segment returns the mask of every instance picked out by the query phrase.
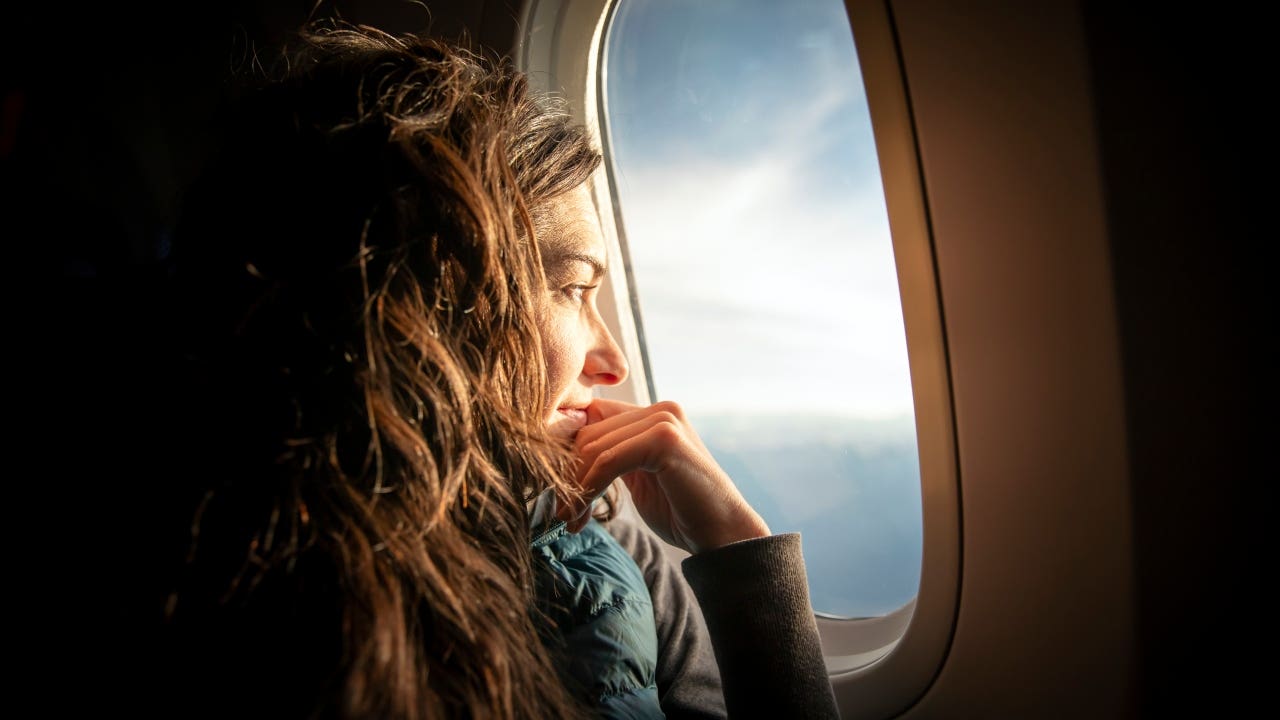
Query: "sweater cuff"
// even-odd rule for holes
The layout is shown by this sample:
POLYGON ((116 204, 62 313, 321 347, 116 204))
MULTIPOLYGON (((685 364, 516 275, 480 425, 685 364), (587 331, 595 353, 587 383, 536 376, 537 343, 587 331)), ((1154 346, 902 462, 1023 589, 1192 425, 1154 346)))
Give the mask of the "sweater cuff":
POLYGON ((799 584, 804 593, 804 604, 808 605, 808 590, 802 552, 800 533, 792 532, 738 541, 722 547, 693 555, 682 560, 682 570, 700 598, 704 591, 726 600, 735 595, 750 597, 762 590, 772 592, 799 584), (723 579, 733 579, 726 588, 723 579))
POLYGON ((737 542, 684 559, 681 567, 703 610, 722 678, 726 704, 730 717, 777 717, 838 718, 838 713, 824 662, 815 618, 811 607, 799 533, 787 533, 737 542))

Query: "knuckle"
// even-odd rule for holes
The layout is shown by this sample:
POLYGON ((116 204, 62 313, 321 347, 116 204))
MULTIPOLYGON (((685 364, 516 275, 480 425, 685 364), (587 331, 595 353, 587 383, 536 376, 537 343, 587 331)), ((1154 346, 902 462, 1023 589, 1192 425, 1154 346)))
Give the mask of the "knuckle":
POLYGON ((683 408, 676 402, 667 400, 659 402, 654 406, 656 410, 670 415, 680 422, 684 422, 686 418, 683 408))
POLYGON ((682 441, 683 435, 678 424, 671 422, 663 422, 654 426, 654 441, 664 448, 673 448, 679 445, 682 441))

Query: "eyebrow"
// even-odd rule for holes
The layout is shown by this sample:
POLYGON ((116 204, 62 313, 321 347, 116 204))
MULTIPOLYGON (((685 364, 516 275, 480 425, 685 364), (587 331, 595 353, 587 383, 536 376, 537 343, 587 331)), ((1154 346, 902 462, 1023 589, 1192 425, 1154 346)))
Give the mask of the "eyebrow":
POLYGON ((572 262, 581 262, 593 268, 593 280, 604 276, 606 272, 606 266, 600 258, 590 254, 573 251, 552 251, 544 260, 544 264, 549 270, 567 265, 572 262))

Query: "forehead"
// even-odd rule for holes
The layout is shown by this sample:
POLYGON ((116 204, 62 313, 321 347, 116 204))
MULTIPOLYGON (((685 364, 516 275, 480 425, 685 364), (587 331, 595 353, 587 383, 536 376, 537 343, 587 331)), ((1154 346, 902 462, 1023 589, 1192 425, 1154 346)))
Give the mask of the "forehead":
POLYGON ((539 236, 539 245, 545 264, 562 263, 585 256, 594 258, 603 266, 605 255, 604 242, 595 208, 585 184, 548 202, 545 207, 545 221, 539 236))

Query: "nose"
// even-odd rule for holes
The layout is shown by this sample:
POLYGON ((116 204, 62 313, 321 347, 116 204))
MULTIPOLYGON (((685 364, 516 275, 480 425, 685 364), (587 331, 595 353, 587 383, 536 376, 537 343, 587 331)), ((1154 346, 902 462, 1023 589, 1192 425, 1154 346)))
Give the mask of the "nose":
POLYGON ((622 383, 628 375, 628 364, 625 354, 612 336, 602 319, 597 316, 594 323, 595 331, 592 344, 586 355, 583 371, 585 385, 616 385, 622 383))

